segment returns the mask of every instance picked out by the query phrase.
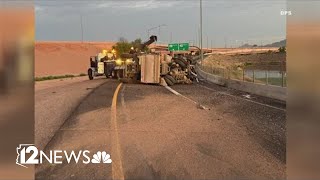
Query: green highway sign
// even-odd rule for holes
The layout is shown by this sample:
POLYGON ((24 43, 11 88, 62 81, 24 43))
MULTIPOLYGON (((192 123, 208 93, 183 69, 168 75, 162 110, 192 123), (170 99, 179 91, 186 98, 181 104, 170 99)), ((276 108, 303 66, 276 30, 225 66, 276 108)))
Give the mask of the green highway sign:
POLYGON ((169 44, 168 46, 168 50, 171 51, 179 51, 179 44, 175 43, 176 44, 169 44))
POLYGON ((171 51, 188 51, 189 49, 189 43, 171 43, 173 44, 168 44, 168 50, 171 51))
POLYGON ((182 51, 188 51, 189 49, 189 43, 180 43, 179 46, 179 50, 182 51))

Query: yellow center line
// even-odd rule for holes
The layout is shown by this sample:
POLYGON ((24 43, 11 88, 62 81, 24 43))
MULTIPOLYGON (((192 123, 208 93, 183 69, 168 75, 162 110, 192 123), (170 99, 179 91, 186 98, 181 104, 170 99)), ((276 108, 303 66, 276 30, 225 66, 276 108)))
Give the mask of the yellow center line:
POLYGON ((112 176, 113 180, 123 180, 124 178, 122 163, 121 158, 120 144, 118 135, 117 118, 117 113, 116 109, 117 105, 117 99, 119 91, 122 85, 122 83, 120 83, 117 87, 114 93, 112 101, 111 110, 111 127, 115 130, 111 132, 112 142, 112 152, 111 156, 112 162, 112 176))

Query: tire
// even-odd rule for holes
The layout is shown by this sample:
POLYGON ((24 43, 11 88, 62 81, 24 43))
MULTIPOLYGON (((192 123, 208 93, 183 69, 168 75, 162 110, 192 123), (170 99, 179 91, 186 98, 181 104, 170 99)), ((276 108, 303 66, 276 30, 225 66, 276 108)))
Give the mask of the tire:
POLYGON ((141 78, 141 71, 137 73, 137 80, 139 80, 140 82, 141 78))
POLYGON ((166 77, 164 77, 164 79, 168 86, 173 86, 174 85, 172 81, 171 81, 166 77))
POLYGON ((90 70, 89 68, 88 73, 89 80, 93 80, 94 76, 93 78, 93 72, 91 68, 90 70))
POLYGON ((187 66, 187 62, 186 64, 183 60, 179 59, 176 59, 175 61, 178 65, 179 63, 179 66, 183 69, 185 69, 187 66))
POLYGON ((118 78, 117 75, 117 73, 118 75, 117 70, 113 70, 111 74, 111 75, 113 79, 117 79, 118 78))
POLYGON ((124 74, 124 70, 119 69, 118 71, 117 69, 117 77, 119 78, 123 78, 124 77, 123 72, 124 74))
POLYGON ((110 78, 110 74, 112 74, 108 71, 107 66, 107 65, 108 64, 104 63, 104 74, 106 78, 106 79, 110 78))
POLYGON ((169 80, 175 84, 178 82, 173 78, 173 76, 166 74, 168 75, 166 75, 169 80))
POLYGON ((172 76, 168 75, 166 75, 165 74, 164 79, 168 85, 169 86, 173 86, 174 85, 176 81, 175 80, 172 76))

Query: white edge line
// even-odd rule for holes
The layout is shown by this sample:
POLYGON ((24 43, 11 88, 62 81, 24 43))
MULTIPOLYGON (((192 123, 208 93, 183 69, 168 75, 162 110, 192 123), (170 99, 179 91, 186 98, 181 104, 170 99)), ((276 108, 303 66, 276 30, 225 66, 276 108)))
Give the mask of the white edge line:
POLYGON ((169 90, 171 92, 176 95, 181 95, 182 96, 180 93, 174 90, 168 86, 165 86, 165 88, 169 90))
POLYGON ((208 110, 210 109, 193 100, 185 96, 174 90, 168 86, 165 86, 165 88, 174 94, 178 96, 180 96, 192 102, 197 105, 198 105, 203 109, 208 110))

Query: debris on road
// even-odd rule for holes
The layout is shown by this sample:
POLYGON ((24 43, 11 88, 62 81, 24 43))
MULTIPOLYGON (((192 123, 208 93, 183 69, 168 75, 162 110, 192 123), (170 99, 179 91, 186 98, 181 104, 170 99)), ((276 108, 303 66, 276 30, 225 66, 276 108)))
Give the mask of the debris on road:
POLYGON ((197 108, 205 110, 210 110, 210 109, 204 106, 199 103, 197 103, 197 108))

